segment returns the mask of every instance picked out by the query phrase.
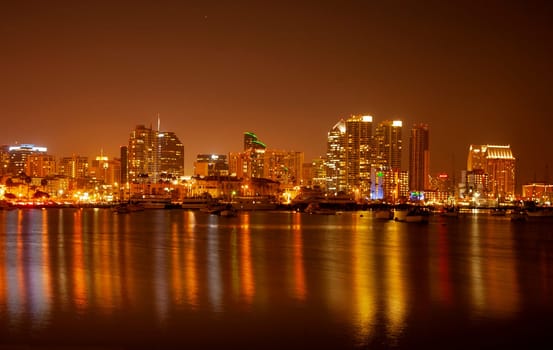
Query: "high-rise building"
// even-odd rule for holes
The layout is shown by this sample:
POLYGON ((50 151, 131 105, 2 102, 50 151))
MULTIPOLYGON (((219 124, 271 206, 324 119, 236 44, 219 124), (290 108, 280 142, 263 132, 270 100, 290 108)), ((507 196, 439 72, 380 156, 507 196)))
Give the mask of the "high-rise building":
POLYGON ((430 188, 430 171, 429 173, 430 165, 429 140, 429 128, 427 124, 419 124, 412 127, 410 137, 409 164, 409 191, 422 191, 430 188))
POLYGON ((342 119, 334 125, 332 129, 328 132, 327 139, 326 168, 326 174, 327 182, 326 187, 328 191, 333 191, 337 192, 346 190, 346 122, 342 119))
POLYGON ((398 120, 392 121, 388 120, 380 123, 378 125, 375 129, 374 142, 374 155, 373 164, 389 167, 393 169, 401 169, 402 147, 402 121, 398 120))
POLYGON ((27 156, 26 162, 25 173, 29 176, 37 178, 41 178, 56 175, 56 161, 54 156, 46 154, 32 154, 27 156))
POLYGON ((405 199, 409 196, 408 187, 408 175, 406 171, 402 171, 398 168, 393 168, 386 166, 379 168, 374 166, 371 170, 371 188, 370 199, 375 200, 383 200, 390 203, 396 203, 401 199, 405 199))
POLYGON ((230 152, 228 157, 229 171, 229 175, 240 179, 245 178, 251 178, 251 163, 250 154, 247 152, 230 152))
POLYGON ((244 152, 249 153, 249 162, 248 166, 249 168, 246 172, 252 178, 262 178, 264 174, 264 159, 267 146, 262 142, 258 139, 257 135, 251 132, 244 132, 244 152))
POLYGON ((126 146, 121 146, 120 149, 120 165, 121 169, 120 176, 120 181, 122 185, 127 183, 128 181, 128 147, 126 146))
POLYGON ((163 176, 168 175, 175 177, 179 177, 184 175, 184 147, 174 132, 168 132, 156 131, 143 125, 139 125, 130 133, 129 144, 127 151, 127 158, 128 180, 134 182, 141 180, 148 179, 148 182, 155 182, 163 176))
POLYGON ((89 161, 88 157, 84 156, 72 155, 74 156, 60 158, 58 169, 58 174, 74 179, 83 179, 88 177, 89 161))
POLYGON ((304 163, 302 167, 302 180, 301 184, 304 186, 313 187, 317 187, 322 189, 326 189, 327 183, 327 179, 326 172, 327 170, 326 166, 327 162, 325 157, 320 157, 319 158, 313 159, 311 163, 304 163))
POLYGON ((138 125, 130 134, 128 150, 128 174, 130 182, 136 181, 140 178, 148 177, 153 178, 155 173, 155 162, 157 154, 155 131, 143 125, 138 125))
POLYGON ((19 144, 21 145, 10 146, 8 149, 10 158, 8 167, 7 172, 15 176, 24 173, 28 175, 29 169, 27 169, 27 158, 33 155, 46 154, 48 148, 36 146, 32 144, 19 144))
POLYGON ((372 133, 372 116, 368 116, 352 115, 346 120, 341 119, 329 132, 327 136, 327 152, 326 156, 327 160, 326 166, 327 174, 327 190, 336 192, 341 191, 351 192, 356 191, 366 195, 370 190, 370 173, 374 155, 372 133))
POLYGON ((222 176, 229 176, 229 165, 227 155, 219 154, 200 154, 196 156, 196 160, 194 163, 194 175, 202 177, 215 176, 221 177, 222 176))
POLYGON ((276 181, 282 184, 295 185, 301 185, 302 175, 302 170, 304 159, 304 152, 288 151, 268 150, 265 152, 264 165, 264 178, 276 181))
POLYGON ((157 145, 158 155, 156 158, 156 168, 158 174, 166 174, 175 177, 184 176, 184 146, 174 132, 165 132, 157 131, 157 145))
POLYGON ((510 145, 470 145, 467 161, 467 171, 472 172, 480 170, 487 175, 487 184, 483 190, 485 195, 491 198, 510 198, 514 197, 515 191, 515 175, 516 159, 513 155, 510 145))
POLYGON ((372 145, 372 116, 358 116, 354 115, 346 120, 346 187, 348 191, 352 191, 357 188, 363 193, 369 191, 371 161, 372 145))

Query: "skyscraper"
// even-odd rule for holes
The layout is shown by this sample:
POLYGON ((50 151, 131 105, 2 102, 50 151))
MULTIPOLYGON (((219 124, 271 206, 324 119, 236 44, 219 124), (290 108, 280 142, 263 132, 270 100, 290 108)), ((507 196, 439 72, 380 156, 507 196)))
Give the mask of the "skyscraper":
POLYGON ((142 125, 138 125, 131 133, 129 138, 128 155, 128 173, 129 181, 134 182, 140 178, 149 177, 153 178, 155 170, 156 147, 155 142, 156 140, 155 133, 152 129, 142 125))
POLYGON ((375 129, 374 144, 374 158, 373 162, 378 165, 388 167, 392 169, 401 170, 402 143, 402 121, 398 120, 392 121, 388 120, 380 123, 378 125, 375 129))
POLYGON ((28 159, 33 155, 46 155, 47 149, 46 147, 39 147, 32 144, 19 144, 21 145, 11 146, 8 148, 9 152, 9 158, 8 173, 15 176, 24 173, 31 176, 30 171, 28 164, 28 159))
POLYGON ((267 146, 262 142, 258 139, 257 135, 251 132, 244 132, 244 152, 249 153, 249 169, 245 172, 252 178, 262 178, 264 173, 264 157, 267 146))
POLYGON ((467 170, 469 173, 481 171, 487 176, 487 183, 483 185, 484 195, 493 198, 502 198, 513 197, 515 193, 515 173, 516 159, 513 155, 510 145, 470 145, 467 161, 467 170))
POLYGON ((369 190, 371 160, 372 146, 372 116, 358 116, 354 115, 346 120, 346 187, 348 191, 352 191, 357 188, 363 193, 369 190))
POLYGON ((157 182, 158 178, 163 174, 169 174, 176 177, 184 175, 184 147, 174 132, 168 132, 156 131, 143 125, 138 125, 131 133, 129 139, 129 145, 127 151, 128 180, 132 182, 146 178, 151 182, 157 182))
POLYGON ((120 181, 122 185, 127 183, 128 181, 128 147, 126 146, 121 146, 120 149, 120 160, 121 168, 120 181))
POLYGON ((327 182, 326 186, 328 191, 342 191, 346 190, 346 136, 346 122, 342 119, 337 123, 336 123, 328 133, 327 137, 326 170, 326 174, 327 182))
POLYGON ((304 160, 304 153, 295 151, 268 150, 265 154, 264 169, 264 178, 276 181, 282 184, 295 185, 301 184, 302 176, 303 176, 302 171, 304 160))
POLYGON ((227 155, 219 154, 198 154, 194 163, 194 175, 197 176, 207 177, 208 176, 229 176, 229 165, 227 155))
POLYGON ((60 158, 58 170, 58 174, 63 175, 69 178, 74 179, 83 179, 88 177, 89 161, 88 157, 84 156, 72 155, 74 156, 60 158))
POLYGON ((422 191, 430 188, 429 167, 430 162, 429 145, 429 128, 427 124, 417 124, 411 129, 410 138, 409 163, 409 191, 422 191))
POLYGON ((184 176, 184 147, 182 143, 174 132, 163 131, 157 131, 157 147, 158 153, 156 161, 157 174, 164 174, 175 177, 184 176))

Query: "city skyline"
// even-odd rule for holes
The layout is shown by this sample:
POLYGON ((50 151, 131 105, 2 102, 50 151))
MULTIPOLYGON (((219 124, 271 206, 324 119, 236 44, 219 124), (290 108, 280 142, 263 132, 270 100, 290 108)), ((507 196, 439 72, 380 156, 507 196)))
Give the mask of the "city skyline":
MULTIPOLYGON (((411 188, 430 189, 429 182, 430 178, 445 173, 451 175, 446 169, 430 172, 428 146, 431 142, 428 133, 431 126, 424 124, 415 124, 405 131, 412 133, 406 140, 409 147, 402 157, 401 151, 403 139, 400 134, 403 127, 401 120, 392 120, 377 121, 371 116, 351 115, 347 120, 341 119, 327 132, 327 153, 315 159, 304 159, 308 164, 317 160, 324 160, 327 173, 327 180, 331 183, 330 188, 336 189, 336 179, 341 178, 343 182, 337 188, 344 189, 359 186, 355 179, 368 179, 372 177, 364 167, 377 169, 382 166, 414 173, 420 172, 417 168, 424 169, 424 176, 414 175, 416 183, 423 181, 425 185, 410 185, 411 188), (421 129, 425 129, 424 149, 419 149, 421 140, 413 142, 413 138, 421 129), (353 175, 350 180, 346 180, 348 173, 359 170, 367 172, 361 177, 353 175), (364 157, 350 152, 358 152, 366 148, 364 157), (419 153, 424 154, 424 160, 413 156, 419 153), (353 156, 357 163, 352 163, 347 159, 353 156), (333 173, 342 168, 343 174, 333 173), (355 136, 348 130, 353 127, 355 136), (344 157, 342 162, 335 157, 344 157), (350 171, 345 169, 354 166, 350 171)), ((117 155, 105 155, 102 148, 96 154, 88 155, 66 152, 61 155, 49 153, 47 145, 24 144, 10 145, 3 145, 7 150, 23 148, 37 150, 51 158, 51 162, 56 163, 56 157, 62 164, 65 159, 78 157, 92 161, 102 158, 106 161, 117 159, 127 159, 128 149, 134 149, 137 138, 143 140, 138 143, 139 163, 147 162, 138 166, 138 173, 159 173, 166 172, 188 176, 196 174, 195 168, 198 157, 209 155, 209 153, 197 154, 192 161, 193 167, 191 172, 186 172, 185 166, 177 165, 183 161, 183 146, 175 132, 160 129, 160 121, 158 117, 157 131, 153 126, 137 125, 129 133, 128 143, 121 146, 117 155), (170 145, 162 146, 153 140, 171 140, 170 145), (170 152, 165 156, 157 154, 163 149, 162 153, 170 152), (160 165, 163 171, 153 170, 160 165), (157 156, 162 163, 158 163, 157 156)), ((244 154, 250 154, 252 159, 260 157, 260 161, 265 158, 265 149, 274 152, 277 148, 269 147, 260 140, 256 134, 246 130, 243 134, 244 154), (262 150, 259 156, 256 149, 262 150)), ((474 145, 470 143, 465 157, 468 161, 466 165, 453 176, 462 182, 463 172, 471 169, 471 156, 474 145)), ((234 150, 227 150, 225 156, 231 159, 241 153, 234 150)), ((261 177, 262 168, 247 176, 261 177)), ((488 144, 487 147, 511 148, 509 144, 496 146, 488 144)), ((136 172, 131 164, 134 161, 129 161, 130 174, 136 172)), ((517 188, 531 182, 518 183, 517 188)), ((241 172, 234 172, 241 177, 246 175, 241 172)), ((304 153, 303 151, 287 151, 283 152, 304 153)), ((254 164, 254 169, 259 166, 254 164)))
POLYGON ((385 4, 361 2, 286 2, 258 4, 251 2, 185 4, 180 2, 157 4, 122 2, 112 3, 59 1, 50 3, 23 1, 3 6, 0 34, 5 49, 0 61, 0 113, 4 122, 0 137, 5 144, 24 143, 48 145, 50 152, 61 156, 65 150, 93 157, 101 150, 116 157, 131 127, 137 124, 155 124, 159 113, 163 129, 175 131, 184 145, 186 172, 190 174, 196 154, 240 151, 243 131, 254 130, 270 147, 305 152, 306 161, 325 154, 326 132, 337 120, 354 114, 371 115, 378 121, 402 119, 405 129, 422 122, 431 126, 430 158, 431 173, 464 169, 469 144, 510 144, 517 158, 518 184, 544 179, 553 160, 547 140, 553 130, 549 123, 553 76, 550 66, 553 39, 552 8, 548 2, 489 2, 485 4, 400 2, 385 4))

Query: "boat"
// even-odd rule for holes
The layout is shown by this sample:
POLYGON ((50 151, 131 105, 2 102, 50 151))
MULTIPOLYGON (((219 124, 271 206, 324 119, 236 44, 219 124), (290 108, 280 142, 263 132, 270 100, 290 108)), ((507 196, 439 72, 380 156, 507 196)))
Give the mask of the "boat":
POLYGON ((136 204, 142 205, 144 209, 163 209, 167 208, 171 206, 171 197, 160 195, 142 195, 131 198, 131 203, 136 204))
POLYGON ((444 207, 442 211, 440 212, 440 216, 447 217, 458 217, 459 215, 459 211, 458 207, 450 206, 446 206, 448 207, 444 207))
POLYGON ((204 213, 218 215, 222 212, 221 211, 226 209, 226 204, 215 202, 216 203, 211 203, 204 207, 200 208, 200 211, 204 213))
POLYGON ((328 215, 336 215, 337 211, 331 208, 322 207, 318 202, 312 202, 306 207, 305 212, 309 214, 328 215))
POLYGON ((219 215, 223 217, 233 217, 237 216, 237 211, 232 205, 228 204, 220 211, 219 215))
POLYGON ((394 212, 394 220, 396 221, 414 223, 428 223, 430 215, 430 211, 423 207, 415 206, 406 209, 396 210, 394 212))
POLYGON ((516 221, 518 222, 527 220, 527 216, 525 211, 519 208, 516 208, 511 212, 510 217, 511 221, 516 221))
POLYGON ((121 214, 135 212, 144 210, 144 206, 134 203, 127 202, 125 203, 121 203, 114 207, 113 210, 116 213, 121 214))
POLYGON ((250 197, 234 197, 232 205, 234 209, 241 210, 251 211, 256 210, 273 210, 277 209, 278 204, 269 197, 263 196, 254 196, 250 197))
POLYGON ((181 208, 183 209, 194 210, 201 210, 201 209, 206 207, 212 203, 213 203, 213 199, 212 198, 200 197, 191 197, 187 198, 184 198, 181 204, 181 208))
POLYGON ((536 220, 549 219, 553 219, 553 208, 547 207, 536 207, 526 210, 527 221, 528 220, 536 220))
POLYGON ((396 221, 405 221, 406 216, 409 211, 409 207, 405 207, 401 206, 403 207, 397 207, 393 209, 393 220, 396 221))

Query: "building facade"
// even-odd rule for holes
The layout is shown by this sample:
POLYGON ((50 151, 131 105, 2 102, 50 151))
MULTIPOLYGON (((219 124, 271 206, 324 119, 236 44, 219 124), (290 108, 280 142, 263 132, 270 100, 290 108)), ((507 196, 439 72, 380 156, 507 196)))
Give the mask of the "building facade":
POLYGON ((219 154, 200 154, 196 156, 196 160, 194 163, 194 176, 207 177, 216 177, 229 176, 229 165, 227 155, 219 154))
POLYGON ((145 181, 150 182, 156 182, 163 178, 184 176, 184 147, 174 132, 157 131, 142 125, 138 125, 131 133, 129 139, 129 144, 127 150, 127 177, 129 182, 145 181))
POLYGON ((262 141, 258 139, 257 135, 252 132, 244 132, 244 151, 248 157, 248 161, 243 165, 247 167, 247 169, 244 169, 243 173, 248 174, 248 177, 253 178, 263 178, 264 174, 265 154, 267 146, 262 141))
POLYGON ((58 166, 58 174, 65 176, 72 179, 83 179, 88 177, 89 162, 89 158, 85 156, 73 155, 74 156, 60 158, 58 166))
POLYGON ((156 133, 157 147, 156 166, 157 174, 162 174, 170 177, 177 178, 184 175, 184 147, 182 143, 174 132, 163 132, 159 131, 156 133))
POLYGON ((265 152, 264 163, 264 173, 263 178, 270 179, 286 185, 301 185, 303 174, 304 152, 272 150, 268 150, 265 152))
POLYGON ((7 169, 7 173, 13 175, 11 176, 16 176, 20 174, 24 174, 29 175, 30 169, 28 168, 29 164, 28 159, 32 156, 42 155, 46 155, 47 149, 46 147, 42 147, 31 144, 22 144, 18 145, 8 147, 9 157, 9 161, 7 169))
POLYGON ((373 152, 372 147, 372 124, 373 120, 372 116, 358 116, 354 115, 346 120, 346 188, 347 192, 352 192, 358 190, 362 193, 369 191, 369 182, 371 165, 372 161, 371 156, 373 152))
POLYGON ((482 187, 483 195, 490 198, 513 199, 515 195, 516 181, 516 159, 513 155, 510 145, 470 145, 467 160, 467 173, 478 171, 486 175, 487 179, 486 184, 482 187))
POLYGON ((398 120, 392 121, 389 120, 379 123, 375 129, 374 142, 374 149, 373 164, 380 166, 387 166, 393 169, 401 169, 402 149, 402 121, 398 120))
POLYGON ((409 190, 415 192, 420 192, 430 188, 430 161, 429 138, 429 128, 427 124, 418 124, 413 126, 410 133, 409 165, 409 190))
POLYGON ((327 138, 326 167, 326 189, 331 192, 346 191, 346 122, 342 119, 337 123, 336 123, 328 133, 327 138))

